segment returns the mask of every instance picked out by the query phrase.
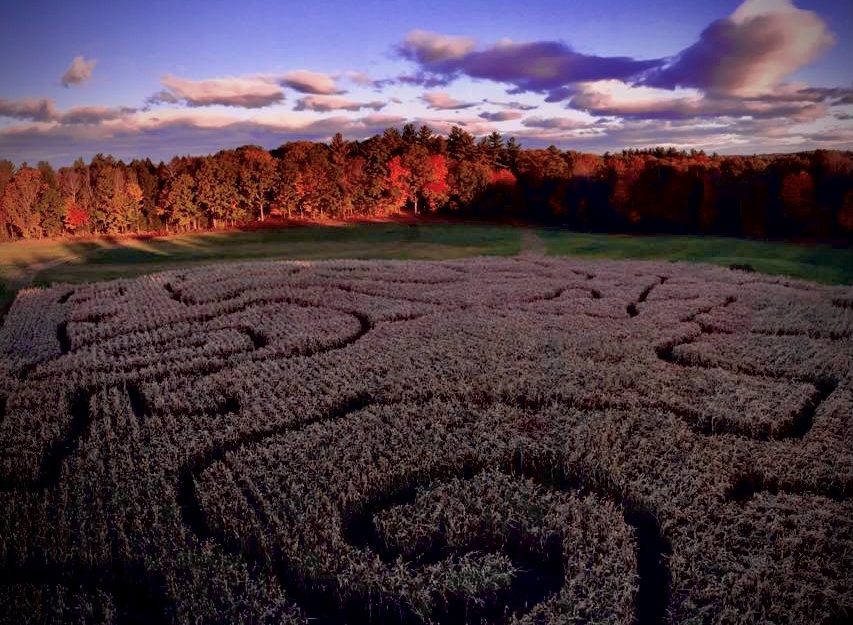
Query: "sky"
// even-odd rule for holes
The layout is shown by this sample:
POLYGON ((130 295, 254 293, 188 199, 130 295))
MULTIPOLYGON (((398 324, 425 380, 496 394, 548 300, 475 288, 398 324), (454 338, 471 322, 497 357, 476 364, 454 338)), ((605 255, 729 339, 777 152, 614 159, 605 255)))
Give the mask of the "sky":
POLYGON ((478 136, 497 130, 528 147, 549 146, 594 152, 661 145, 745 154, 830 148, 853 150, 853 4, 848 0, 711 0, 630 2, 462 0, 325 2, 109 1, 35 2, 4 5, 0 35, 0 157, 18 163, 48 160, 58 166, 102 152, 127 160, 139 157, 165 161, 176 155, 200 155, 251 143, 270 148, 295 139, 326 140, 339 131, 348 139, 360 139, 404 123, 426 124, 445 134, 455 124, 478 136))

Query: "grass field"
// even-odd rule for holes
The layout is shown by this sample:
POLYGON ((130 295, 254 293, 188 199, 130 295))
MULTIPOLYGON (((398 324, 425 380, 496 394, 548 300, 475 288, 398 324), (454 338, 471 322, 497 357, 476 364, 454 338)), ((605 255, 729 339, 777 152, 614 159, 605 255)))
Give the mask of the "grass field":
POLYGON ((749 265, 757 272, 785 275, 830 284, 853 284, 853 248, 834 248, 828 245, 806 245, 793 243, 760 241, 718 237, 649 235, 642 236, 580 233, 560 230, 541 231, 548 255, 577 256, 607 259, 636 259, 705 262, 727 267, 731 265, 749 265))
MULTIPOLYGON (((38 286, 59 282, 80 283, 123 277, 131 277, 162 270, 222 261, 269 258, 302 259, 422 259, 435 260, 483 255, 515 255, 521 250, 523 229, 506 226, 460 224, 434 224, 411 226, 404 224, 361 224, 352 226, 308 227, 176 235, 146 239, 116 239, 25 241, 0 244, 0 311, 12 298, 18 287, 31 281, 38 286)), ((853 249, 833 249, 826 245, 811 245, 696 236, 635 236, 579 233, 559 230, 534 230, 544 241, 548 255, 601 258, 675 260, 715 263, 722 266, 747 265, 760 272, 787 275, 826 283, 853 284, 853 249)))

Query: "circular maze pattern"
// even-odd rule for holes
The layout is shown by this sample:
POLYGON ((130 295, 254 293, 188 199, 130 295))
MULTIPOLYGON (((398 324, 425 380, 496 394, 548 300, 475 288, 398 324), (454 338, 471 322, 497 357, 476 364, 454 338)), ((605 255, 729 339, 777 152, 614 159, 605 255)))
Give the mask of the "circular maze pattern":
POLYGON ((851 290, 708 267, 634 262, 584 262, 530 257, 443 262, 277 262, 232 264, 83 286, 62 285, 20 293, 0 332, 0 622, 79 623, 677 623, 844 622, 853 616, 853 503, 853 314, 851 290))

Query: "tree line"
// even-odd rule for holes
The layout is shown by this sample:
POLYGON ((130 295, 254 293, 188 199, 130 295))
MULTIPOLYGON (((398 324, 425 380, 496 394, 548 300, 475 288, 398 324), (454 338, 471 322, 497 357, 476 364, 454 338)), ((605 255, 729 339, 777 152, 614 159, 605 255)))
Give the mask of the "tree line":
POLYGON ((512 137, 506 139, 497 131, 479 140, 457 126, 446 137, 410 124, 360 141, 346 141, 339 133, 328 143, 295 141, 270 151, 252 145, 201 157, 179 157, 156 165, 147 159, 127 163, 99 154, 87 164, 82 160, 56 170, 47 162, 16 167, 10 161, 0 160, 0 237, 8 239, 191 230, 226 227, 274 217, 292 219, 347 219, 391 215, 405 211, 491 219, 513 219, 594 231, 699 233, 754 237, 811 237, 853 241, 853 152, 822 150, 783 155, 725 156, 663 147, 597 155, 559 148, 525 149, 512 137))

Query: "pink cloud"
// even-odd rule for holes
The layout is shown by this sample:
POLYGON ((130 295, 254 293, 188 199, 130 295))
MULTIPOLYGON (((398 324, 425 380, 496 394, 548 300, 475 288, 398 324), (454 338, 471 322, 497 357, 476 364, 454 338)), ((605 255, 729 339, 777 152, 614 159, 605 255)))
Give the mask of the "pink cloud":
POLYGON ((475 40, 469 37, 445 35, 425 30, 413 30, 408 34, 403 42, 398 47, 400 54, 406 58, 425 64, 438 63, 462 58, 473 50, 475 46, 475 40))
POLYGON ((486 99, 485 98, 484 103, 504 108, 522 111, 527 111, 537 109, 539 105, 533 104, 527 104, 517 101, 497 101, 486 99))
POLYGON ((257 76, 229 77, 200 80, 194 80, 168 75, 162 78, 162 82, 166 89, 152 97, 148 102, 155 103, 165 102, 170 103, 182 102, 192 107, 219 105, 247 108, 260 108, 284 101, 284 94, 279 86, 265 77, 257 76))
POLYGON ((72 108, 59 116, 58 121, 63 124, 98 124, 107 121, 117 120, 137 112, 135 108, 127 107, 85 106, 84 106, 72 108))
POLYGON ((320 95, 327 95, 340 94, 345 92, 338 88, 333 77, 327 74, 319 73, 306 70, 297 70, 288 73, 281 77, 280 81, 282 85, 286 86, 300 92, 304 93, 320 95))
POLYGON ((795 7, 790 0, 745 0, 730 17, 715 21, 704 30, 698 42, 679 53, 671 62, 649 73, 644 80, 644 84, 667 88, 682 86, 699 88, 712 93, 730 95, 753 95, 768 92, 796 70, 818 58, 835 40, 824 21, 814 12, 795 7))
POLYGON ((133 113, 136 109, 124 107, 88 106, 75 107, 63 112, 58 110, 52 100, 43 98, 39 99, 30 99, 14 100, 0 99, 0 117, 8 117, 16 119, 45 123, 53 122, 66 125, 81 124, 96 124, 106 121, 118 119, 133 113))
POLYGON ((707 95, 699 93, 675 96, 670 93, 643 87, 633 87, 617 81, 606 81, 601 83, 584 84, 573 97, 569 106, 596 116, 613 116, 638 119, 677 119, 733 117, 768 118, 785 118, 797 121, 811 121, 827 113, 827 107, 806 96, 799 96, 796 91, 761 97, 744 98, 707 95))
POLYGON ((455 99, 444 92, 425 92, 421 98, 431 109, 440 110, 459 110, 477 106, 478 102, 466 102, 455 99))
POLYGON ((298 100, 294 110, 299 111, 308 111, 327 112, 335 110, 345 110, 355 112, 364 109, 372 109, 377 111, 385 107, 386 103, 381 101, 361 102, 353 101, 343 97, 337 96, 323 96, 312 95, 303 97, 298 100))
POLYGON ((11 100, 0 98, 0 117, 8 117, 16 119, 37 121, 41 122, 50 121, 56 118, 59 114, 53 101, 45 98, 36 99, 32 98, 17 100, 11 100))
POLYGON ((510 110, 501 110, 503 111, 485 112, 481 113, 479 116, 487 121, 500 122, 520 119, 523 115, 522 111, 510 110))
POLYGON ((530 117, 525 119, 521 122, 523 126, 531 128, 537 128, 551 130, 575 130, 591 126, 588 122, 571 118, 557 117, 530 117))
POLYGON ((61 78, 61 84, 66 87, 81 84, 87 81, 91 78, 94 68, 97 62, 95 59, 87 59, 82 56, 76 56, 69 67, 61 78))
POLYGON ((370 77, 366 72, 358 71, 347 71, 342 75, 347 79, 354 84, 364 87, 373 87, 377 86, 377 81, 370 77))

